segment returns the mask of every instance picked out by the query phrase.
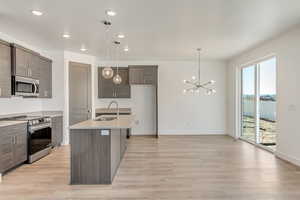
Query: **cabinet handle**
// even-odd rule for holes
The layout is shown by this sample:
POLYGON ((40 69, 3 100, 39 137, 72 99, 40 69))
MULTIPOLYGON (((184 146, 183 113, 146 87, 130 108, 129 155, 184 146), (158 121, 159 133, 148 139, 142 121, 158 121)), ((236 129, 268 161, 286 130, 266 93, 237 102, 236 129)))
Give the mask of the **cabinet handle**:
POLYGON ((17 144, 17 137, 15 136, 14 135, 15 139, 15 144, 17 144))

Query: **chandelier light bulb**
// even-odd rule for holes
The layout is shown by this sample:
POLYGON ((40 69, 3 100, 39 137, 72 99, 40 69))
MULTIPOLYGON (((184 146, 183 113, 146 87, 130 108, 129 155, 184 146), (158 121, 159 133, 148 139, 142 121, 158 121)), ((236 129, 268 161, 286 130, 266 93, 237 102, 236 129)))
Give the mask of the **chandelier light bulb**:
POLYGON ((212 93, 212 91, 211 90, 207 90, 206 94, 209 95, 213 94, 212 93))
POLYGON ((211 84, 215 84, 216 81, 215 80, 211 80, 210 82, 211 84))
POLYGON ((186 94, 187 92, 186 88, 185 90, 184 88, 183 93, 186 94))
POLYGON ((118 74, 116 74, 113 79, 113 82, 117 85, 121 84, 122 80, 121 76, 118 74))
POLYGON ((216 93, 216 90, 214 89, 212 89, 212 93, 216 93))
POLYGON ((196 77, 194 76, 192 76, 192 80, 196 80, 196 77))
POLYGON ((116 15, 117 13, 115 11, 109 9, 108 11, 107 9, 105 13, 107 13, 105 14, 112 17, 116 15))
POLYGON ((112 68, 110 67, 105 67, 102 71, 102 76, 106 79, 111 79, 112 78, 114 73, 112 68))
POLYGON ((183 83, 187 83, 187 80, 183 80, 183 83))

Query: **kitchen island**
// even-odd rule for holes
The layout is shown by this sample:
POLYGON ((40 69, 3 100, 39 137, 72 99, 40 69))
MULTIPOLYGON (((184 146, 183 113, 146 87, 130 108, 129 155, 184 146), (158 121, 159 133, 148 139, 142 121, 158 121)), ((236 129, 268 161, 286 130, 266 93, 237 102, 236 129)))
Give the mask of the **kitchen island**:
POLYGON ((131 128, 133 123, 133 116, 130 115, 116 117, 108 116, 101 116, 100 121, 92 120, 81 122, 70 127, 71 162, 71 184, 111 184, 126 150, 126 140, 127 130, 131 128))

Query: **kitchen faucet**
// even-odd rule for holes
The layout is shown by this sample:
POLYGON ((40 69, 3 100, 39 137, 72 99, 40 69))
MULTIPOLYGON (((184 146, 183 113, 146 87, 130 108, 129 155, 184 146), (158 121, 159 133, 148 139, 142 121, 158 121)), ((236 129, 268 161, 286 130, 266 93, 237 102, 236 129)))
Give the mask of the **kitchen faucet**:
POLYGON ((116 105, 117 113, 117 119, 119 119, 119 105, 117 101, 113 100, 109 103, 108 108, 109 109, 111 109, 112 104, 115 104, 116 105))

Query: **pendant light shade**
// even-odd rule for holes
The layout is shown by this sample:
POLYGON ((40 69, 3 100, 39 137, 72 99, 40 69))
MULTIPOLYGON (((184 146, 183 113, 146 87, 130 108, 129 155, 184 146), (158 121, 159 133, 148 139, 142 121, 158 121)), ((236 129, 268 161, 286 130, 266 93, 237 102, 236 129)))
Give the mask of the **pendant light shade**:
POLYGON ((102 76, 106 79, 111 79, 113 77, 114 73, 113 69, 110 67, 105 67, 102 71, 102 76))
POLYGON ((121 76, 118 74, 116 74, 113 79, 113 82, 117 85, 121 84, 122 80, 121 76))

